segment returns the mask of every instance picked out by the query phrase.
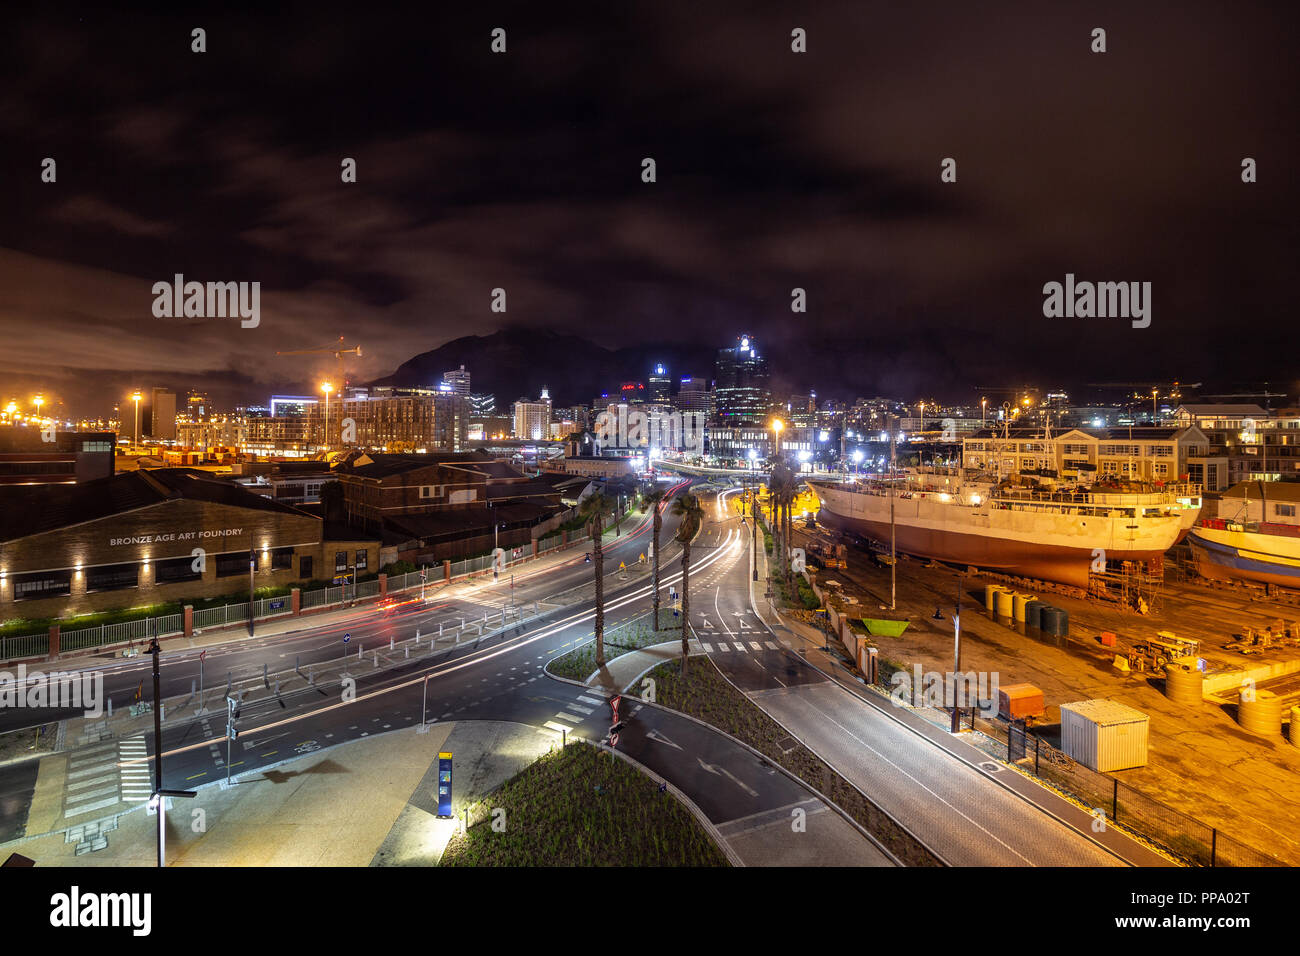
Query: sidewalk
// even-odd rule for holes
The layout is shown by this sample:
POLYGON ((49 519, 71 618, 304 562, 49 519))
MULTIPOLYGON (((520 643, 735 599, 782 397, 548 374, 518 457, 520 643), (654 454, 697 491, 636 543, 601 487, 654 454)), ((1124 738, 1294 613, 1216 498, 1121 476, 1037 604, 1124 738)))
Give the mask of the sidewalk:
MULTIPOLYGON (((585 683, 589 686, 601 688, 611 694, 624 692, 642 674, 664 662, 681 658, 681 641, 677 640, 654 645, 627 653, 607 662, 605 666, 587 678, 585 683)), ((697 640, 693 637, 689 641, 689 651, 691 655, 700 655, 704 653, 697 640)))
MULTIPOLYGON (((432 725, 424 735, 412 728, 338 745, 244 776, 228 789, 220 782, 203 786, 194 799, 173 799, 167 822, 168 865, 195 866, 345 866, 436 865, 457 824, 435 818, 438 753, 449 750, 455 754, 453 809, 483 796, 546 751, 554 742, 535 727, 509 722, 473 721, 432 725)), ((0 845, 0 856, 19 851, 41 866, 153 866, 156 862, 156 819, 141 807, 99 824, 95 833, 107 843, 102 849, 77 856, 74 848, 83 834, 58 832, 0 845)))

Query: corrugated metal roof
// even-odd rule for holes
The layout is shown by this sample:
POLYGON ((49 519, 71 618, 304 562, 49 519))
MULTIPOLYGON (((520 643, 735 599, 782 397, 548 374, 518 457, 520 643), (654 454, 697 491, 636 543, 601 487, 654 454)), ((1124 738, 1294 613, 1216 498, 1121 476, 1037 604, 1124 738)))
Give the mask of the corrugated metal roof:
POLYGON ((1100 726, 1106 726, 1148 720, 1147 715, 1120 702, 1108 699, 1093 699, 1059 705, 1062 711, 1070 711, 1100 726))
POLYGON ((183 499, 203 501, 235 507, 307 517, 312 517, 293 507, 247 490, 237 483, 189 469, 178 468, 128 472, 75 485, 53 485, 9 486, 0 488, 0 540, 12 540, 93 520, 106 518, 164 501, 183 499))

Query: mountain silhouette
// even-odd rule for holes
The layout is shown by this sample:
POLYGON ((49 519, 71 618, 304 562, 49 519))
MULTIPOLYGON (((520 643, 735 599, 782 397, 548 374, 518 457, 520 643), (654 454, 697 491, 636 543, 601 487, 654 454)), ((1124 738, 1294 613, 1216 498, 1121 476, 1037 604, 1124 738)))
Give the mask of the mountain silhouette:
POLYGON ((494 394, 499 412, 520 397, 537 397, 544 386, 557 406, 589 403, 604 391, 614 395, 622 381, 638 381, 647 384, 654 364, 663 362, 676 384, 684 374, 712 378, 716 349, 707 347, 637 346, 611 350, 578 336, 534 329, 511 328, 484 335, 467 335, 408 359, 389 375, 375 380, 370 385, 429 386, 440 384, 444 372, 464 366, 471 374, 472 392, 494 394))

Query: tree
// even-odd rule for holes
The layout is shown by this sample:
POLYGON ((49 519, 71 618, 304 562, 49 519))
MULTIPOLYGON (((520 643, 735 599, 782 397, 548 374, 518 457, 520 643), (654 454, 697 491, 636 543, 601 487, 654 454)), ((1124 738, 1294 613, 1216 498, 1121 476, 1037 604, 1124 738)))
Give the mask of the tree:
POLYGON ((593 493, 582 500, 580 512, 592 541, 593 567, 595 579, 595 622, 596 664, 598 668, 605 665, 604 646, 604 602, 603 579, 603 535, 606 513, 611 507, 610 499, 601 493, 593 493))
POLYGON ((703 522, 704 512, 697 495, 688 492, 677 496, 672 507, 672 514, 681 520, 675 539, 682 545, 682 592, 681 607, 682 629, 682 675, 686 675, 689 650, 689 577, 691 542, 703 522))
POLYGON ((652 542, 653 603, 653 618, 655 631, 659 630, 660 594, 660 566, 659 562, 660 536, 662 528, 662 517, 660 507, 666 496, 663 487, 656 482, 646 483, 642 490, 641 497, 644 508, 653 509, 652 542))
POLYGON ((778 463, 772 468, 771 479, 771 493, 773 501, 774 529, 778 534, 778 543, 779 577, 788 583, 792 581, 789 571, 789 558, 790 510, 797 482, 791 470, 782 463, 778 463))

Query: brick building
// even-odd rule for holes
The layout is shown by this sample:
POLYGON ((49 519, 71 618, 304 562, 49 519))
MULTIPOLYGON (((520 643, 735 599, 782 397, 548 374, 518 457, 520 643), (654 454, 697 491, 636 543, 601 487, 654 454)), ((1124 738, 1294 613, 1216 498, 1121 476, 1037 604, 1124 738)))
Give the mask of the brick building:
POLYGON ((294 586, 315 580, 329 580, 354 564, 360 576, 378 571, 379 540, 329 525, 304 511, 248 491, 232 482, 185 468, 130 472, 77 485, 0 487, 0 619, 62 617, 91 611, 142 606, 177 600, 248 594, 250 548, 255 558, 254 587, 294 586))
POLYGON ((383 539, 385 561, 399 559, 426 562, 484 554, 496 547, 520 547, 554 530, 564 519, 568 509, 562 504, 560 491, 553 484, 528 477, 512 465, 480 451, 397 455, 361 454, 336 468, 335 475, 343 487, 344 515, 347 525, 383 539))

